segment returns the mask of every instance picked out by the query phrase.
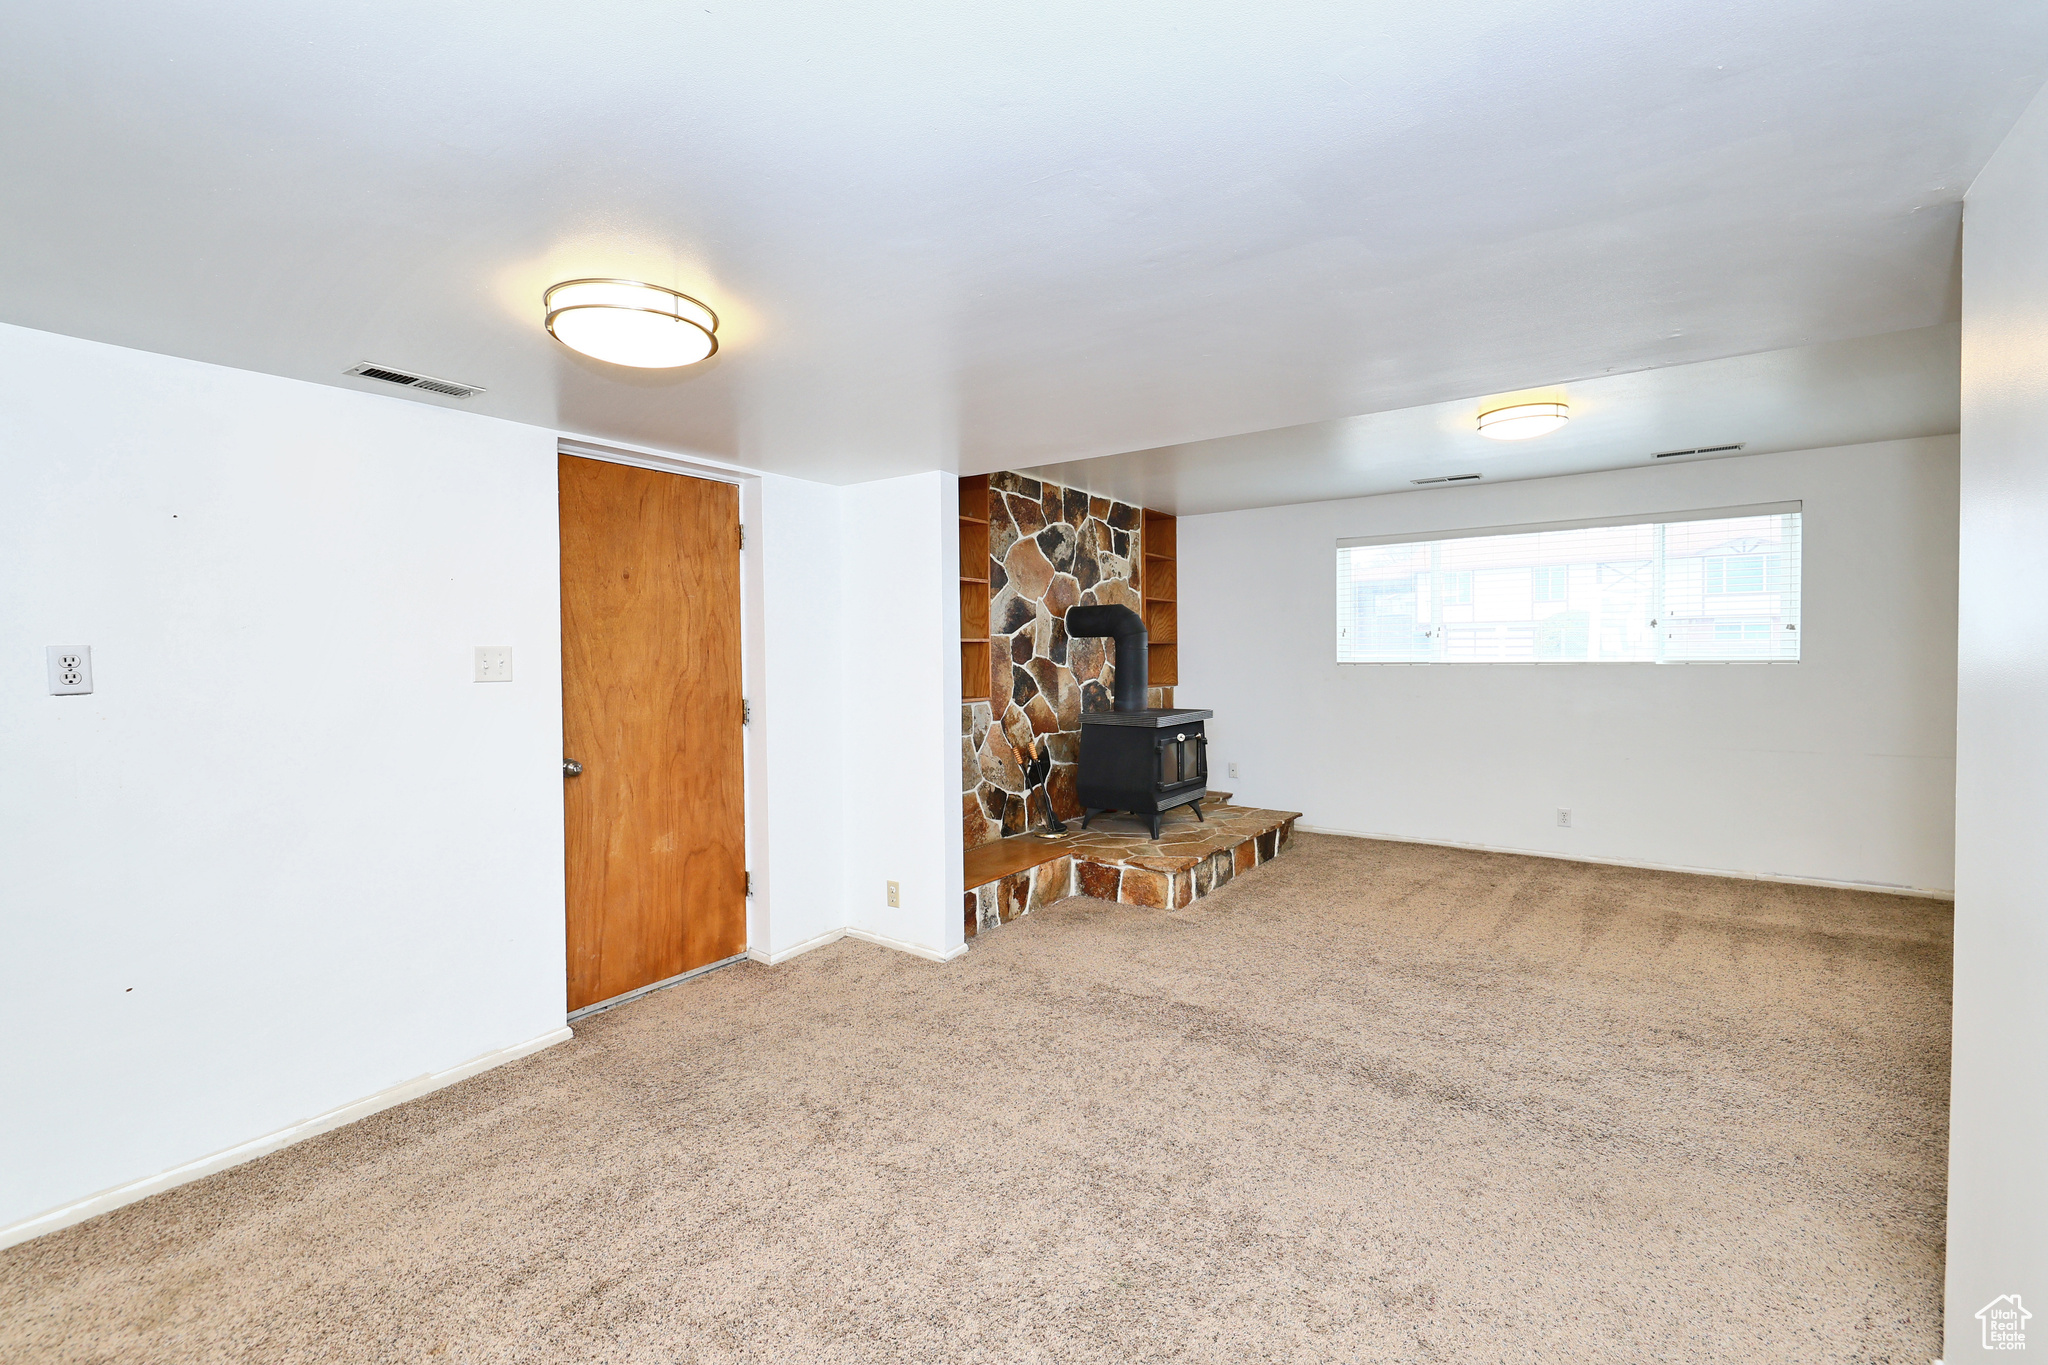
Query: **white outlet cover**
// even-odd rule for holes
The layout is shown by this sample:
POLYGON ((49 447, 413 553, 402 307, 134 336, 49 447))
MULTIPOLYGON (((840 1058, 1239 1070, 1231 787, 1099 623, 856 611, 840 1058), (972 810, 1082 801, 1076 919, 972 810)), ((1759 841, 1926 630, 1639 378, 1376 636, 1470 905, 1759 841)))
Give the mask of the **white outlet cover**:
POLYGON ((512 680, 512 646, 477 646, 475 650, 475 682, 496 682, 512 680))
POLYGON ((93 693, 90 645, 50 645, 46 649, 49 691, 50 695, 80 695, 93 693))

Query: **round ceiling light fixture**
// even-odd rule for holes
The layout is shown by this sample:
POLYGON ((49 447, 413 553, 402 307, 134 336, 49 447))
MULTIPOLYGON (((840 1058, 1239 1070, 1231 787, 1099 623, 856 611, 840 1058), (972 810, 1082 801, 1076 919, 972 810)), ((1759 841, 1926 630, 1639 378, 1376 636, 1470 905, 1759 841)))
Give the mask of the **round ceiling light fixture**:
POLYGON ((716 353, 718 318, 708 306, 693 298, 660 286, 621 279, 581 279, 557 283, 544 293, 545 327, 559 342, 583 354, 607 363, 646 369, 678 368, 699 362, 716 353))
POLYGON ((1480 434, 1491 439, 1508 441, 1529 439, 1547 434, 1564 426, 1569 418, 1568 405, 1562 402, 1541 402, 1514 405, 1481 413, 1477 420, 1480 434))

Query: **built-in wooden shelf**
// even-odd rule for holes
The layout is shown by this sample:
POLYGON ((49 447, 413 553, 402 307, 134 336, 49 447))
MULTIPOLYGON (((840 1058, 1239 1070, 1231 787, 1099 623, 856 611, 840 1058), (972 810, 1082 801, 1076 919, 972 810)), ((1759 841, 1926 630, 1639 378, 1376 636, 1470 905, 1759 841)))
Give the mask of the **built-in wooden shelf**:
POLYGON ((990 695, 990 641, 963 641, 961 647, 963 700, 987 700, 990 695))
POLYGON ((1177 609, 1177 518, 1147 509, 1142 514, 1140 588, 1148 637, 1148 670, 1151 687, 1178 686, 1177 609))
POLYGON ((959 481, 959 569, 962 700, 984 700, 991 696, 991 666, 989 570, 989 475, 963 477, 959 481))
POLYGON ((990 637, 990 597, 986 580, 963 580, 959 584, 960 600, 960 635, 963 640, 978 640, 986 643, 990 637))

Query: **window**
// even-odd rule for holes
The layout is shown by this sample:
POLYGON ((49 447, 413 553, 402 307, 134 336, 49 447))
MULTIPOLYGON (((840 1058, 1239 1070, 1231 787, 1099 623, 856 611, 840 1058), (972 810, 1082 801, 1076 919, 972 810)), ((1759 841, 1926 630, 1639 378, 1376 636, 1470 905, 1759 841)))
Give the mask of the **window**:
MULTIPOLYGON (((1760 553, 1715 554, 1701 558, 1704 590, 1711 594, 1759 593, 1769 591, 1782 591, 1789 559, 1784 553, 1760 553)), ((1738 542, 1726 548, 1747 549, 1748 545, 1738 542)))
POLYGON ((1340 543, 1337 552, 1337 659, 1346 663, 1531 662, 1795 662, 1799 660, 1801 514, 1798 503, 1676 514, 1659 521, 1619 520, 1462 533, 1431 540, 1386 537, 1340 543))

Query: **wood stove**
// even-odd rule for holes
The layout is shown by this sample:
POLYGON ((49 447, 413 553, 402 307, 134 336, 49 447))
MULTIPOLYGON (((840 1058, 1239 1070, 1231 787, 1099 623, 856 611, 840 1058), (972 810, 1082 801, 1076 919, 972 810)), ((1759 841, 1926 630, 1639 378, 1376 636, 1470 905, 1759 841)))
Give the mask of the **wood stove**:
POLYGON ((1206 795, 1207 761, 1204 722, 1214 714, 1209 710, 1153 708, 1135 711, 1088 712, 1083 714, 1077 792, 1084 811, 1083 827, 1102 811, 1121 810, 1149 818, 1152 838, 1158 839, 1162 813, 1179 806, 1190 805, 1201 819, 1200 801, 1206 795))
POLYGON ((1083 713, 1077 781, 1078 796, 1084 811, 1083 828, 1100 812, 1118 809, 1149 818, 1152 838, 1158 839, 1162 813, 1179 806, 1189 805, 1200 820, 1207 775, 1205 723, 1213 710, 1146 708, 1148 696, 1147 634, 1142 618, 1127 606, 1074 606, 1064 616, 1068 636, 1111 636, 1117 641, 1113 709, 1083 713))

